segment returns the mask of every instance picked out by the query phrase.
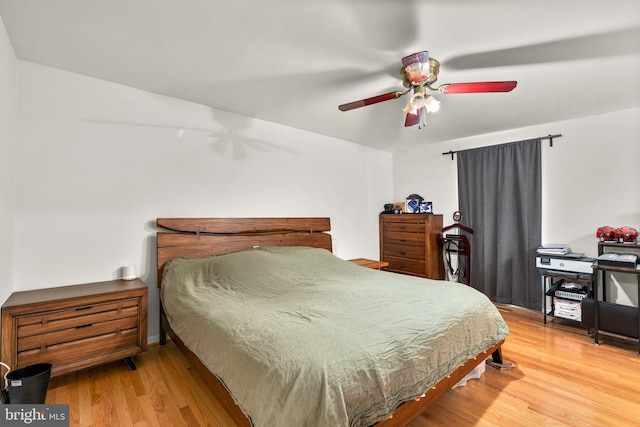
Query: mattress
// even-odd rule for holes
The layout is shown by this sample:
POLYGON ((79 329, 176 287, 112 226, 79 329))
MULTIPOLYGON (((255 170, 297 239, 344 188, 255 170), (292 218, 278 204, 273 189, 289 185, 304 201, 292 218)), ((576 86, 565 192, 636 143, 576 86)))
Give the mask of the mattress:
POLYGON ((171 328, 212 373, 220 379, 255 427, 299 426, 366 426, 385 419, 403 402, 420 396, 464 362, 505 338, 509 331, 499 312, 486 296, 463 284, 419 278, 365 268, 341 259, 326 250, 303 247, 260 247, 235 253, 207 258, 176 258, 165 265, 161 290, 161 300, 171 328))

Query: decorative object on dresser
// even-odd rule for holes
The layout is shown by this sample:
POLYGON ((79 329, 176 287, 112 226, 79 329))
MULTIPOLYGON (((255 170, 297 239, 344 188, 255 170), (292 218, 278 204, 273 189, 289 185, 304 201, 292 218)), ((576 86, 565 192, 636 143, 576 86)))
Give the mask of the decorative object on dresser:
MULTIPOLYGON (((412 194, 407 197, 405 203, 405 208, 404 213, 422 213, 420 208, 424 201, 423 197, 417 194, 412 194)), ((433 212, 428 212, 431 213, 433 212)))
POLYGON ((147 325, 148 291, 146 284, 140 279, 129 280, 117 280, 18 292, 13 293, 2 306, 2 360, 14 369, 24 366, 39 363, 49 363, 53 365, 51 377, 123 358, 131 369, 136 369, 131 357, 147 350, 147 325))
POLYGON ((442 232, 443 216, 432 214, 408 214, 398 215, 380 214, 380 260, 389 263, 388 271, 435 279, 444 279, 444 267, 437 238, 437 234, 442 232))

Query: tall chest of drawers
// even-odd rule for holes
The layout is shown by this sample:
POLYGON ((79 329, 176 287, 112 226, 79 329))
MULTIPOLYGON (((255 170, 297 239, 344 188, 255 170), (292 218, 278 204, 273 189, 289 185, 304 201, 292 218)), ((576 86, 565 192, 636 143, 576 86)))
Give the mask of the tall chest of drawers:
POLYGON ((2 360, 14 369, 37 363, 51 363, 53 376, 124 358, 132 369, 136 367, 131 357, 147 349, 147 322, 148 292, 146 284, 139 279, 128 281, 120 280, 68 286, 13 293, 2 306, 2 360))
POLYGON ((425 214, 380 214, 380 259, 389 263, 387 270, 394 272, 434 279, 444 279, 444 270, 441 250, 436 237, 437 233, 442 232, 443 224, 443 215, 425 214))

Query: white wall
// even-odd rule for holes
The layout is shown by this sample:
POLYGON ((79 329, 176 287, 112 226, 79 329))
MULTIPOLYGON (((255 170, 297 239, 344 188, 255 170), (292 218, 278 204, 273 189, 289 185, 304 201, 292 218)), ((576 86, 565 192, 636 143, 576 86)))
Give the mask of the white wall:
POLYGON ((15 137, 16 107, 16 57, 5 30, 4 25, 0 17, 0 302, 4 302, 13 290, 13 253, 12 249, 13 241, 14 202, 14 171, 13 162, 14 158, 13 149, 15 137))
MULTIPOLYGON (((595 229, 602 224, 640 226, 638 147, 640 108, 428 146, 395 155, 345 142, 22 61, 16 61, 4 32, 0 32, 0 88, 9 95, 0 99, 0 189, 0 213, 2 280, 0 300, 4 301, 12 289, 16 291, 118 278, 120 266, 134 264, 150 289, 150 339, 156 340, 158 311, 155 268, 155 217, 244 216, 331 216, 335 251, 340 257, 378 257, 378 215, 384 203, 417 193, 434 202, 435 213, 444 213, 446 224, 457 207, 456 163, 442 152, 560 133, 552 149, 543 144, 543 242, 566 242, 576 251, 596 255, 595 229), (17 122, 14 116, 17 63, 17 122), (13 243, 10 231, 15 221, 13 243), (15 162, 15 186, 12 170, 15 162)), ((619 302, 637 303, 635 288, 624 279, 613 295, 619 302)))
POLYGON ((18 134, 16 150, 15 290, 23 290, 106 280, 118 277, 120 267, 133 263, 150 289, 150 340, 158 339, 158 299, 155 268, 155 217, 222 217, 329 216, 332 221, 335 254, 345 258, 378 257, 378 214, 392 193, 391 154, 342 141, 245 117, 99 80, 18 60, 18 134))
MULTIPOLYGON (((566 243, 576 252, 582 252, 589 256, 597 256, 596 228, 605 225, 618 227, 627 225, 640 230, 640 166, 640 107, 621 111, 487 135, 453 141, 394 154, 394 199, 400 200, 412 193, 417 193, 434 202, 434 210, 445 215, 445 224, 452 224, 451 215, 457 208, 457 176, 456 161, 441 153, 550 135, 562 134, 550 148, 548 141, 543 141, 543 196, 542 241, 546 243, 566 243), (424 171, 419 174, 411 171, 417 169, 424 171)), ((609 298, 620 303, 638 304, 635 276, 617 275, 620 286, 613 288, 609 298)))

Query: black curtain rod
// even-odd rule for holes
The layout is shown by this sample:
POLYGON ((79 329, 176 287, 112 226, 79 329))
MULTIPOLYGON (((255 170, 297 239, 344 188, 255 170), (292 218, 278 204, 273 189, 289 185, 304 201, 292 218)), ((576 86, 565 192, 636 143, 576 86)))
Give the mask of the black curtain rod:
MULTIPOLYGON (((548 139, 550 142, 550 147, 553 147, 553 139, 556 138, 562 137, 562 135, 561 134, 558 134, 554 135, 550 135, 531 139, 539 139, 544 140, 548 139)), ((451 155, 451 160, 454 160, 454 154, 458 152, 459 151, 453 151, 451 150, 449 151, 441 154, 444 155, 451 155)))

